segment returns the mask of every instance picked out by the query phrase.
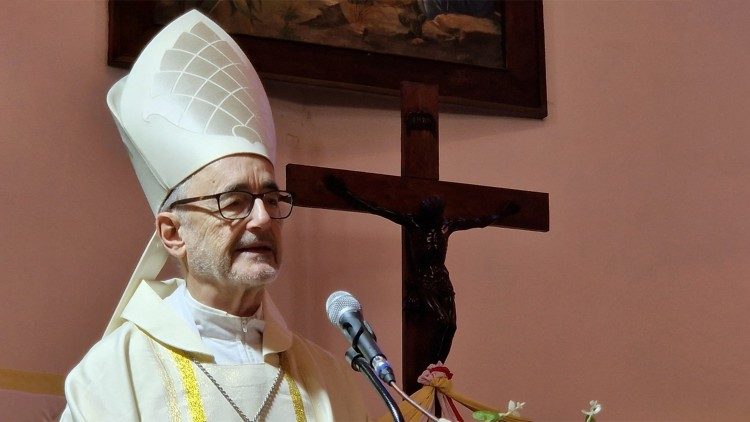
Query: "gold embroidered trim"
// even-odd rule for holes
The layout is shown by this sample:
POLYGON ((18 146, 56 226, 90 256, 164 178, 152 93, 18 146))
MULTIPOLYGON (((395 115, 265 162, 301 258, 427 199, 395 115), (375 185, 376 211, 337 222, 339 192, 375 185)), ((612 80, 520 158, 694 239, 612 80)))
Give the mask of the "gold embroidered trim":
POLYGON ((171 354, 180 374, 186 393, 188 406, 193 422, 206 422, 206 418, 198 384, 193 367, 192 362, 188 358, 169 348, 171 354))
POLYGON ((162 379, 166 392, 167 408, 170 420, 173 422, 180 422, 180 414, 177 402, 177 396, 175 387, 173 382, 167 371, 165 363, 159 350, 159 347, 156 343, 150 336, 146 336, 151 350, 158 362, 159 373, 162 379))
POLYGON ((296 422, 306 422, 306 417, 302 399, 300 391, 294 379, 287 373, 285 373, 285 378, 289 387, 290 394, 292 398, 292 402, 295 414, 296 422))

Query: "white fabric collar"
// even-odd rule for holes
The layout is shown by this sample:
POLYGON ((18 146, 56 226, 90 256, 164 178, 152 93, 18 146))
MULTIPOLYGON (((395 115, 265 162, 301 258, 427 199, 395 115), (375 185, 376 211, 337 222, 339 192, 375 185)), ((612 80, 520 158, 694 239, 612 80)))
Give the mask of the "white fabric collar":
POLYGON ((196 326, 201 337, 222 340, 235 340, 239 332, 251 334, 256 341, 250 339, 249 343, 260 346, 262 333, 265 328, 265 321, 263 320, 262 303, 256 313, 250 317, 240 317, 206 305, 195 300, 186 287, 186 283, 181 282, 175 292, 164 300, 167 304, 172 304, 175 309, 184 308, 187 312, 186 318, 188 323, 196 326), (180 306, 176 302, 185 305, 180 306))
MULTIPOLYGON (((202 355, 213 360, 214 356, 206 347, 193 321, 186 323, 185 316, 176 311, 163 300, 169 296, 186 283, 179 278, 163 281, 142 281, 125 308, 122 314, 123 319, 130 321, 159 341, 175 348, 202 355)), ((261 303, 261 307, 265 321, 259 321, 263 324, 262 353, 264 361, 272 362, 277 359, 276 354, 290 349, 292 341, 292 335, 268 293, 264 291, 261 303)), ((199 310, 210 314, 211 327, 206 330, 213 335, 222 335, 238 317, 230 315, 200 304, 191 298, 195 302, 205 308, 199 310)))

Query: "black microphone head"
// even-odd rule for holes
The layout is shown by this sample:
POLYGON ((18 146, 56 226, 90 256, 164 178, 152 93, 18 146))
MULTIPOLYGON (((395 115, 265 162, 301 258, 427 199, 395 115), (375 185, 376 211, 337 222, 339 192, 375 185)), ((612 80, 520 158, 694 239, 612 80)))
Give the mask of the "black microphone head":
POLYGON ((330 322, 334 325, 338 326, 342 315, 347 312, 357 312, 362 310, 361 305, 355 297, 346 291, 336 291, 330 295, 326 302, 326 311, 330 322))

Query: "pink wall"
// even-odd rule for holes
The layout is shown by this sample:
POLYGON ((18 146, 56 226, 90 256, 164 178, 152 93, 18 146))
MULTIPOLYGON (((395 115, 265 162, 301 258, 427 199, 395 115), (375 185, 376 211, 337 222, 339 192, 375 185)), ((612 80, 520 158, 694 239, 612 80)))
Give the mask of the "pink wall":
MULTIPOLYGON (((706 419, 743 420, 750 411, 745 395, 750 389, 749 336, 745 320, 750 303, 750 224, 745 214, 750 205, 750 125, 744 115, 750 106, 747 70, 750 66, 750 5, 746 2, 602 2, 556 1, 544 3, 550 116, 542 121, 483 116, 455 107, 443 107, 441 118, 441 179, 550 192, 551 232, 537 233, 492 229, 454 234, 447 263, 458 294, 459 329, 449 361, 459 391, 499 406, 511 399, 527 402, 525 415, 536 420, 581 420, 579 410, 594 398, 606 405, 601 420, 693 420, 706 419)), ((0 367, 43 372, 66 372, 98 337, 151 230, 150 215, 104 104, 105 91, 124 72, 106 67, 106 4, 102 2, 32 2, 5 1, 0 18, 0 158, 2 238, 6 246, 1 250, 0 367)), ((286 228, 287 263, 274 292, 292 325, 338 354, 345 343, 324 319, 323 304, 330 291, 344 287, 358 296, 393 361, 400 362, 399 228, 374 216, 299 209, 286 228)), ((399 174, 399 113, 396 99, 271 82, 268 86, 280 141, 280 161, 399 174)))

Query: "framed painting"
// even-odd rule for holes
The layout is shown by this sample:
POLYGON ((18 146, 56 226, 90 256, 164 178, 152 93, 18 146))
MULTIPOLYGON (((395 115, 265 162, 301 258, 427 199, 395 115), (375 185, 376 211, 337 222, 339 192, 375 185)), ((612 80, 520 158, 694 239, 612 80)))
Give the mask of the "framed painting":
POLYGON ((537 0, 521 1, 489 0, 156 0, 150 1, 110 0, 108 64, 128 69, 147 42, 168 22, 191 8, 197 9, 210 17, 231 34, 246 53, 262 78, 380 93, 398 96, 401 80, 439 85, 441 101, 494 109, 498 114, 542 119, 547 115, 542 2, 537 0))

